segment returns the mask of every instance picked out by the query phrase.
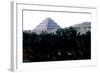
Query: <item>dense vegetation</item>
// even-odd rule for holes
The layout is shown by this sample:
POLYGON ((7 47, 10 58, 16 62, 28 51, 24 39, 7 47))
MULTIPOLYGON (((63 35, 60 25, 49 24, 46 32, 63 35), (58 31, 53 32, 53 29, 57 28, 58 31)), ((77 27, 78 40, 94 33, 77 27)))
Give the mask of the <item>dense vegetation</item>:
POLYGON ((67 28, 63 29, 59 29, 54 33, 41 32, 40 34, 32 33, 26 32, 28 31, 23 31, 23 62, 32 62, 47 61, 51 61, 72 60, 88 59, 92 58, 91 57, 91 33, 89 31, 85 34, 81 34, 77 32, 74 28, 67 28))

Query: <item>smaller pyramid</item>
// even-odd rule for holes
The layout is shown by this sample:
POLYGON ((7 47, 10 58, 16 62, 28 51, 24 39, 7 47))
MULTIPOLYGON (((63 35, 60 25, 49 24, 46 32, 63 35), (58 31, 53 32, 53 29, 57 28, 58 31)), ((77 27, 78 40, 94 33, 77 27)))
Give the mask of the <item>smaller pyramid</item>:
POLYGON ((87 31, 91 31, 91 22, 82 22, 84 23, 76 24, 70 27, 76 28, 75 29, 79 32, 81 33, 79 34, 86 34, 87 31))
POLYGON ((61 28, 54 20, 50 18, 47 18, 44 20, 38 25, 37 26, 33 31, 33 32, 40 33, 43 31, 44 32, 48 32, 49 33, 58 31, 56 30, 61 28))

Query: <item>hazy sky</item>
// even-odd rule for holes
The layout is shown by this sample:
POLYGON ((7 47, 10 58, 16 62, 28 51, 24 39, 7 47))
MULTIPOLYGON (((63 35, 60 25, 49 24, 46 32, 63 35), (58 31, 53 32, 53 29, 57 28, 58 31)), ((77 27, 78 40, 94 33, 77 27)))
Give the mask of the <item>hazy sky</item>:
POLYGON ((55 22, 63 28, 66 27, 76 24, 84 22, 90 22, 91 20, 91 14, 87 14, 77 13, 69 13, 55 12, 50 12, 36 11, 24 11, 23 14, 23 30, 32 30, 38 25, 45 19, 48 17, 52 18, 55 22))

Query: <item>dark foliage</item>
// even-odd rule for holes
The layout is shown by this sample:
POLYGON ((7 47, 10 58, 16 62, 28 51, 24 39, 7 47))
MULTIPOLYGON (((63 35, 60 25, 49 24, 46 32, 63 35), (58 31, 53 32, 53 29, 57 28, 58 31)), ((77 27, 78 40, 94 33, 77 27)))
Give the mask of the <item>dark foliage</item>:
POLYGON ((55 32, 57 33, 52 33, 42 32, 39 34, 26 32, 25 30, 23 33, 23 62, 34 62, 49 61, 54 61, 69 60, 76 60, 87 59, 91 59, 91 33, 89 32, 85 33, 87 34, 83 34, 77 33, 77 31, 75 29, 70 27, 71 28, 59 29, 55 32))

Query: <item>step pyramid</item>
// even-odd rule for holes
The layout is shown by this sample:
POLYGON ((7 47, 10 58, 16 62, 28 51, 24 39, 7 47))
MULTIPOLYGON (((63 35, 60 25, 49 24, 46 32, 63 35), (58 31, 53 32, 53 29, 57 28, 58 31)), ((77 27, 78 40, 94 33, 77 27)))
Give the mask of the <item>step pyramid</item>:
POLYGON ((37 33, 46 32, 51 33, 52 32, 56 32, 58 28, 59 30, 61 28, 54 20, 50 18, 47 18, 44 20, 38 25, 37 24, 36 28, 32 31, 37 33))

